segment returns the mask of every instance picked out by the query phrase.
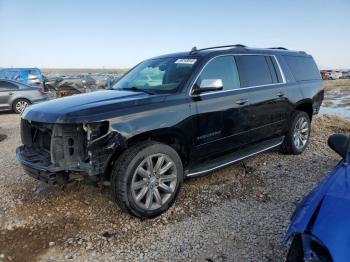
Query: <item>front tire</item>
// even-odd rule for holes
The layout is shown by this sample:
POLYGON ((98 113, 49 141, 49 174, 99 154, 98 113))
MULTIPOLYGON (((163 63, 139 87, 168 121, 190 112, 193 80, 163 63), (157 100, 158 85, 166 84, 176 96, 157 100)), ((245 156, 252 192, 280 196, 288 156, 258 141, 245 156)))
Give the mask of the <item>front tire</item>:
POLYGON ((22 114, 24 111, 26 107, 30 105, 30 102, 26 99, 18 99, 16 100, 15 100, 12 106, 13 111, 18 114, 22 114))
POLYGON ((179 156, 175 150, 169 146, 161 143, 151 141, 147 141, 132 147, 123 152, 114 165, 111 176, 112 196, 120 208, 132 215, 141 218, 152 218, 157 216, 166 211, 174 202, 179 192, 183 179, 183 168, 181 160, 179 156))
POLYGON ((286 154, 290 154, 297 155, 302 153, 306 148, 309 142, 311 126, 310 123, 310 117, 306 112, 302 111, 296 111, 293 115, 288 132, 285 137, 283 144, 281 146, 282 152, 286 154))

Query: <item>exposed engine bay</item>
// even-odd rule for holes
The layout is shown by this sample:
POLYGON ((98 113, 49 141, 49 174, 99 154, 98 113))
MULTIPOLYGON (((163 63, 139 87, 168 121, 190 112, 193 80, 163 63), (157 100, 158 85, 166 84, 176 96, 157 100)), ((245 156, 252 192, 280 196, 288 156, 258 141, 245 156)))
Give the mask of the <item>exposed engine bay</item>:
POLYGON ((21 137, 23 146, 19 148, 22 160, 27 161, 32 166, 34 165, 45 172, 45 176, 53 181, 44 181, 52 184, 59 183, 59 177, 64 180, 68 180, 71 173, 76 173, 83 172, 90 176, 94 176, 103 174, 110 159, 116 147, 120 144, 118 141, 118 135, 114 132, 109 132, 109 124, 107 121, 88 124, 46 124, 27 121, 22 119, 21 122, 21 137), (55 173, 61 174, 61 177, 55 173))

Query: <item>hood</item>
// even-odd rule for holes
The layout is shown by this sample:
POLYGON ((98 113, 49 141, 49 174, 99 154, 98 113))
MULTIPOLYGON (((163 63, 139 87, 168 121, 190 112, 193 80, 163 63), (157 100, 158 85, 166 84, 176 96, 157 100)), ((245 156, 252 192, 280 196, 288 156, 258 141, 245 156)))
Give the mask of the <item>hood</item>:
POLYGON ((60 98, 45 102, 29 106, 22 115, 22 118, 31 121, 46 123, 79 123, 100 121, 125 114, 132 113, 132 111, 143 105, 162 100, 165 96, 161 95, 151 95, 140 92, 108 90, 104 91, 99 91, 60 98))

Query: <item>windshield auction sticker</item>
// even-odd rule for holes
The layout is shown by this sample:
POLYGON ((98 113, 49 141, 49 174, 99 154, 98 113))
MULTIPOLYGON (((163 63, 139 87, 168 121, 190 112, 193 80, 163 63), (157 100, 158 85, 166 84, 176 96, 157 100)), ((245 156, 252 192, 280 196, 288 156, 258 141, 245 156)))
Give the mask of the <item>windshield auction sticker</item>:
POLYGON ((197 60, 198 59, 178 59, 174 62, 177 64, 189 64, 193 65, 197 60))

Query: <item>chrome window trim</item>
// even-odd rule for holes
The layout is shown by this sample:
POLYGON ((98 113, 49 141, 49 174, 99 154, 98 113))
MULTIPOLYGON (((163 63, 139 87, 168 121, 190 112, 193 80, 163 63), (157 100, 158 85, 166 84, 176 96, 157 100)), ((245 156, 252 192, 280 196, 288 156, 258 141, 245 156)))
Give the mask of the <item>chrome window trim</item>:
POLYGON ((284 73, 276 56, 277 55, 269 54, 256 54, 252 53, 250 54, 230 54, 218 55, 213 57, 205 63, 205 64, 197 75, 193 83, 189 92, 189 96, 191 97, 195 97, 209 95, 214 94, 223 93, 231 91, 240 90, 250 89, 259 87, 270 86, 286 84, 286 79, 284 73), (214 91, 197 95, 195 95, 191 94, 194 86, 198 79, 200 75, 208 64, 214 59, 219 58, 217 57, 234 56, 245 56, 247 55, 253 55, 268 56, 273 57, 276 62, 277 66, 282 78, 282 82, 262 85, 252 86, 239 88, 227 90, 218 91, 214 91))

